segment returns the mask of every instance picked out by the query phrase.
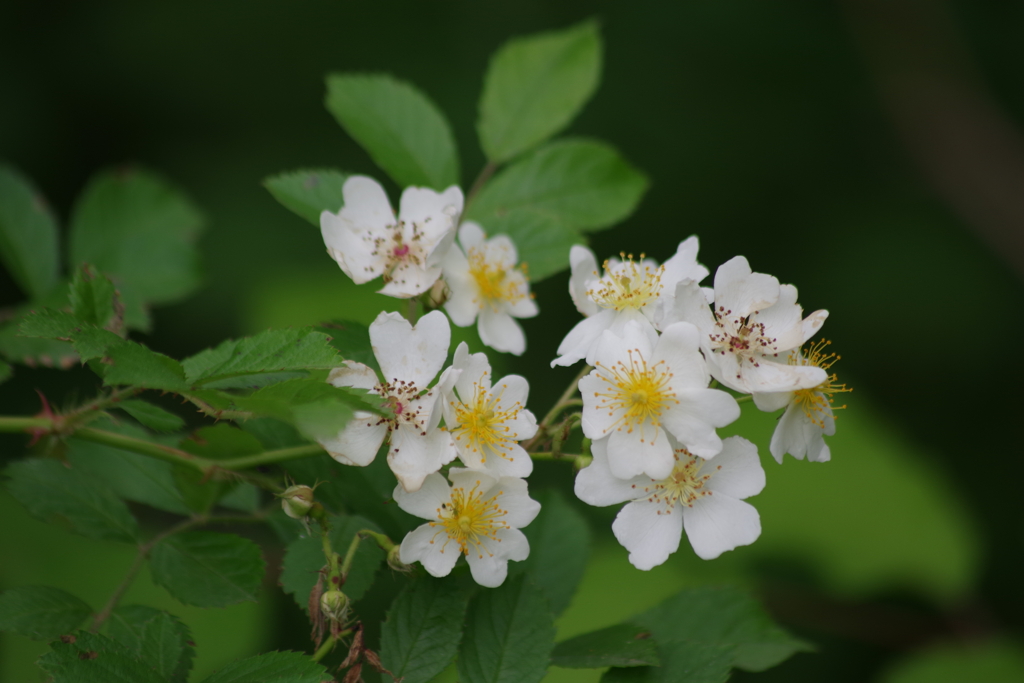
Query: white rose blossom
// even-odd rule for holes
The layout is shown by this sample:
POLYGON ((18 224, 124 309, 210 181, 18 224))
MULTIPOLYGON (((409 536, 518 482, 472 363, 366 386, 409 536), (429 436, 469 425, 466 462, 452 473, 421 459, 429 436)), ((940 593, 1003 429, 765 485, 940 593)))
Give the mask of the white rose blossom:
POLYGON ((394 491, 395 500, 404 511, 430 521, 407 534, 400 546, 400 561, 409 565, 418 560, 433 577, 448 576, 461 554, 465 555, 474 580, 482 586, 496 587, 502 584, 507 574, 507 562, 525 560, 529 553, 529 541, 519 529, 531 523, 540 511, 540 504, 529 498, 526 481, 510 477, 495 478, 488 473, 453 467, 449 472, 451 488, 440 473, 429 474, 419 491, 409 493, 399 486, 394 491))
POLYGON ((571 276, 569 288, 572 299, 580 313, 585 316, 567 335, 556 350, 559 355, 550 365, 570 366, 583 358, 592 365, 593 352, 603 332, 609 330, 618 335, 629 321, 638 323, 653 343, 663 324, 666 311, 672 309, 672 300, 678 283, 688 281, 699 283, 709 272, 696 261, 699 243, 695 235, 679 243, 676 254, 659 267, 655 261, 642 257, 638 262, 624 255, 622 261, 612 258, 604 262, 604 276, 598 272, 596 259, 592 251, 583 246, 572 246, 570 253, 571 276))
POLYGON ((619 337, 607 330, 603 333, 594 353, 595 370, 579 381, 583 401, 582 428, 585 435, 594 440, 608 437, 608 458, 612 474, 621 479, 628 479, 643 473, 655 479, 668 477, 674 466, 673 448, 667 437, 669 433, 692 452, 705 457, 715 456, 723 445, 715 430, 739 418, 740 408, 734 398, 724 391, 707 388, 710 380, 705 362, 699 351, 699 331, 688 322, 668 326, 654 344, 639 323, 629 321, 619 337))
POLYGON ((454 241, 456 225, 463 208, 463 194, 457 186, 448 187, 442 194, 426 188, 410 187, 403 190, 397 219, 381 185, 371 178, 364 176, 352 176, 343 184, 344 205, 337 214, 325 210, 321 215, 321 232, 328 252, 346 274, 358 285, 382 276, 385 284, 379 293, 400 298, 409 298, 427 291, 441 275, 441 264, 454 241))
POLYGON ((525 334, 514 318, 529 318, 537 315, 538 309, 530 291, 524 267, 517 267, 518 258, 515 246, 507 235, 499 235, 487 240, 483 229, 476 223, 464 222, 458 232, 459 244, 450 250, 443 264, 444 277, 450 290, 450 297, 443 306, 456 326, 467 327, 476 322, 479 335, 484 344, 499 351, 520 355, 526 350, 525 334))
MULTIPOLYGON (((828 375, 824 382, 815 387, 788 392, 754 393, 753 400, 760 410, 770 413, 785 407, 785 412, 780 416, 770 444, 770 451, 778 462, 782 463, 784 455, 788 453, 798 459, 806 459, 813 462, 825 462, 831 459, 830 449, 823 437, 835 435, 835 417, 832 411, 846 406, 833 406, 833 394, 852 391, 838 382, 835 373, 828 375)), ((798 350, 790 351, 782 362, 793 365, 818 367, 827 372, 839 357, 824 350, 831 343, 822 339, 809 347, 805 353, 798 350)))
POLYGON ((780 285, 776 278, 762 273, 753 273, 745 257, 737 256, 718 268, 714 283, 714 304, 709 308, 706 296, 695 283, 679 283, 673 307, 666 320, 693 322, 701 331, 701 344, 712 376, 724 385, 741 393, 794 391, 817 386, 826 380, 826 371, 810 365, 791 365, 771 361, 800 346, 820 329, 828 315, 827 311, 819 310, 802 319, 802 309, 797 303, 797 289, 791 285, 780 285))
POLYGON ((437 471, 457 456, 449 433, 439 428, 441 409, 437 402, 438 390, 427 388, 446 360, 450 339, 450 328, 447 318, 438 310, 422 317, 414 327, 398 314, 382 312, 369 327, 372 348, 384 378, 381 382, 374 371, 362 363, 348 361, 330 373, 328 380, 333 386, 362 388, 381 396, 383 402, 393 413, 393 417, 386 418, 361 410, 336 437, 319 441, 331 456, 344 464, 366 466, 373 460, 385 437, 390 436, 388 464, 406 490, 416 491, 427 475, 437 471))
POLYGON ((451 367, 445 370, 438 383, 446 428, 452 435, 461 462, 471 469, 489 472, 494 476, 528 477, 533 469, 533 460, 517 442, 534 437, 538 428, 535 416, 524 407, 528 398, 529 386, 525 378, 517 375, 506 376, 492 385, 491 368, 486 355, 482 353, 470 354, 464 341, 456 349, 451 367))
POLYGON ((674 444, 674 467, 667 477, 656 479, 642 475, 626 480, 615 477, 609 467, 607 440, 593 442, 593 462, 577 474, 575 489, 576 496, 590 505, 605 506, 630 501, 618 514, 612 526, 615 537, 629 552, 629 560, 637 569, 648 570, 663 563, 677 550, 684 528, 695 553, 703 559, 714 559, 726 551, 753 543, 762 532, 757 509, 742 500, 759 493, 765 486, 765 476, 754 445, 742 437, 734 436, 724 440, 722 451, 712 460, 706 460, 692 454, 674 444))

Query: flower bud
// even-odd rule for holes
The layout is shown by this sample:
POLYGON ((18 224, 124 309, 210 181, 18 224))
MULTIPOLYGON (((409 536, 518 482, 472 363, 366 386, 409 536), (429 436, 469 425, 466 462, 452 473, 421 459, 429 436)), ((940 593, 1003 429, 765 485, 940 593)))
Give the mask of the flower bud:
POLYGON ((439 278, 427 292, 424 303, 431 309, 438 309, 450 298, 451 290, 444 280, 439 278))
POLYGON ((279 496, 282 500, 282 507, 284 512, 290 517, 296 519, 304 518, 310 511, 314 504, 314 493, 312 488, 304 485, 293 485, 288 488, 279 496))
POLYGON ((320 599, 320 608, 322 613, 331 621, 338 623, 343 622, 348 610, 348 598, 343 592, 336 590, 331 590, 323 593, 320 599))
POLYGON ((391 548, 388 552, 386 561, 388 565, 392 570, 404 573, 410 573, 414 568, 410 565, 403 563, 400 558, 400 546, 396 545, 391 548))

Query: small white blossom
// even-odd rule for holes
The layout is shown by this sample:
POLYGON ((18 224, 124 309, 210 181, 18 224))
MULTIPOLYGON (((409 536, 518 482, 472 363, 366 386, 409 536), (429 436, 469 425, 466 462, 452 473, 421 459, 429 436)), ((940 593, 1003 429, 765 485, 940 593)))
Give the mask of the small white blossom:
POLYGON ((392 411, 394 417, 386 418, 361 410, 336 437, 319 441, 331 456, 345 464, 363 466, 371 463, 386 436, 390 435, 388 464, 402 485, 410 492, 418 489, 427 475, 437 471, 455 458, 456 452, 449 433, 438 428, 442 412, 437 402, 438 390, 427 388, 445 361, 450 341, 450 328, 446 317, 438 310, 422 317, 414 327, 398 314, 382 312, 370 326, 369 331, 373 351, 385 379, 380 381, 372 369, 361 363, 348 361, 330 373, 328 381, 335 386, 364 388, 382 397, 384 405, 392 411))
POLYGON ((430 288, 441 275, 441 264, 454 240, 456 226, 463 207, 463 194, 457 186, 448 187, 442 194, 426 188, 408 187, 401 196, 399 214, 396 218, 382 186, 370 177, 352 175, 343 186, 344 207, 336 214, 326 211, 321 214, 321 232, 329 254, 355 283, 361 284, 382 276, 385 284, 379 293, 400 298, 417 296, 430 288))
MULTIPOLYGON (((823 437, 835 435, 835 417, 832 411, 846 406, 833 406, 833 394, 852 391, 843 384, 837 383, 837 376, 833 373, 821 384, 815 387, 788 392, 754 393, 753 399, 758 408, 766 412, 773 412, 785 407, 785 412, 780 416, 770 444, 770 451, 778 462, 782 463, 784 455, 788 453, 798 459, 807 459, 814 462, 825 462, 831 459, 830 449, 823 437)), ((790 351, 785 358, 786 364, 818 367, 827 372, 839 357, 824 351, 830 342, 822 340, 810 346, 805 354, 797 350, 790 351)))
POLYGON ((704 293, 693 283, 680 283, 677 287, 673 309, 666 319, 694 323, 701 331, 701 344, 712 376, 727 387, 743 393, 793 391, 817 386, 827 379, 824 370, 811 366, 785 364, 771 361, 800 346, 820 329, 828 315, 826 310, 818 310, 802 320, 802 309, 797 303, 797 289, 791 285, 780 285, 776 278, 762 273, 752 273, 745 257, 737 256, 719 267, 714 281, 714 305, 709 307, 704 293))
POLYGON ((592 443, 593 463, 577 474, 575 489, 576 496, 590 505, 605 506, 630 501, 618 514, 612 526, 616 539, 630 552, 629 560, 637 569, 648 570, 663 563, 677 550, 684 528, 695 553, 703 559, 714 559, 726 551, 753 543, 762 533, 758 511, 742 500, 759 493, 765 486, 765 476, 754 445, 742 437, 734 436, 724 440, 721 452, 710 462, 676 446, 674 467, 668 476, 659 480, 642 475, 626 480, 615 477, 609 467, 606 439, 592 443))
POLYGON ((488 240, 480 225, 466 221, 458 230, 459 244, 449 251, 443 265, 444 277, 450 289, 450 298, 443 304, 454 324, 460 327, 467 327, 476 321, 479 335, 484 344, 499 351, 520 355, 525 351, 526 343, 522 329, 514 318, 529 318, 537 315, 538 309, 529 289, 529 285, 524 266, 517 267, 518 257, 514 244, 509 237, 500 234, 488 240))
POLYGON ((409 493, 400 486, 395 488, 394 497, 399 506, 408 513, 431 521, 408 533, 400 545, 400 561, 409 565, 418 560, 433 577, 448 576, 461 554, 465 555, 474 580, 482 586, 496 587, 502 584, 507 574, 507 562, 525 560, 529 553, 529 542, 519 529, 531 523, 540 511, 540 504, 529 498, 526 481, 510 477, 495 478, 488 473, 453 467, 449 472, 451 488, 440 473, 430 474, 417 492, 409 493))
POLYGON ((490 472, 494 476, 528 477, 533 469, 532 460, 518 442, 533 437, 538 428, 535 416, 524 407, 528 398, 529 386, 525 378, 517 375, 506 376, 492 385, 490 365, 485 353, 470 354, 464 341, 456 349, 452 367, 446 369, 438 383, 446 428, 452 436, 461 461, 470 469, 490 472))
POLYGON ((586 317, 569 332, 558 348, 559 356, 550 365, 570 366, 583 358, 592 365, 592 354, 603 332, 609 330, 618 335, 629 321, 639 323, 653 344, 658 330, 662 329, 666 311, 671 309, 677 284, 686 281, 698 283, 708 274, 708 270, 697 262, 698 241, 695 235, 679 243, 676 254, 659 267, 655 261, 641 257, 639 262, 623 254, 623 260, 609 259, 604 263, 604 276, 598 272, 596 259, 592 251, 582 246, 573 246, 570 252, 571 277, 569 286, 570 294, 579 312, 586 317))
POLYGON ((691 451, 704 457, 714 457, 721 449, 722 443, 715 430, 739 418, 740 409, 734 398, 724 391, 707 388, 710 380, 705 362, 699 351, 697 328, 688 323, 671 324, 653 345, 641 326, 629 321, 620 337, 609 331, 604 332, 594 354, 595 370, 579 381, 583 402, 582 429, 586 436, 595 440, 607 437, 609 465, 616 478, 627 479, 642 473, 656 479, 667 477, 674 466, 673 449, 667 437, 669 433, 691 451))

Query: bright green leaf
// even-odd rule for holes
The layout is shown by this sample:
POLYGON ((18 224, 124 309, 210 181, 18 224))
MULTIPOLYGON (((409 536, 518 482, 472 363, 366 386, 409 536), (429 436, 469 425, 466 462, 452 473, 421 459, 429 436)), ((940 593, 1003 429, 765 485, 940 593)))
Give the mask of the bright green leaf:
POLYGON ((83 264, 75 270, 69 290, 69 299, 74 317, 81 321, 101 328, 116 329, 120 326, 124 310, 114 285, 103 273, 98 273, 88 264, 83 264))
POLYGON ((0 259, 23 292, 33 299, 38 299, 49 292, 56 285, 59 274, 58 228, 55 220, 45 201, 30 181, 10 166, 0 164, 0 259))
POLYGON ((184 420, 178 416, 148 402, 136 399, 120 401, 116 407, 123 410, 140 423, 158 432, 173 432, 182 430, 185 426, 184 420))
POLYGON ((90 606, 80 599, 62 590, 46 586, 26 586, 9 589, 0 594, 0 631, 12 631, 37 640, 50 640, 62 634, 69 633, 80 625, 92 612, 90 606))
POLYGON ((138 525, 125 504, 101 482, 85 475, 82 471, 67 467, 55 460, 30 459, 12 463, 4 473, 9 479, 6 488, 35 517, 47 522, 61 524, 82 535, 93 538, 114 540, 132 543, 138 539, 138 525))
POLYGON ((336 170, 328 169, 305 169, 279 174, 265 179, 263 183, 269 192, 286 208, 319 228, 320 224, 320 215, 323 211, 338 212, 344 204, 342 189, 345 181, 350 175, 336 170))
POLYGON ((400 186, 423 186, 441 190, 459 183, 459 166, 455 143, 449 124, 437 106, 418 90, 409 84, 387 75, 335 74, 327 78, 326 106, 350 136, 366 150, 377 165, 381 168, 400 186))
POLYGON ((561 31, 548 32, 511 40, 494 54, 486 75, 480 105, 478 132, 484 152, 492 162, 504 162, 546 140, 566 127, 595 92, 600 79, 602 46, 596 22, 588 21, 561 31))
POLYGON ((445 669, 455 659, 462 631, 462 626, 470 594, 467 587, 452 579, 442 580, 424 576, 408 584, 394 600, 382 628, 380 657, 384 666, 397 678, 403 678, 405 683, 425 683, 445 669))
POLYGON ((172 536, 158 543, 151 554, 150 565, 154 582, 166 588, 170 594, 182 603, 204 607, 221 607, 245 601, 256 601, 263 577, 265 566, 258 546, 250 540, 231 534, 201 531, 193 531, 172 536))
POLYGON ((192 385, 203 385, 213 381, 262 373, 279 373, 288 371, 318 369, 331 369, 341 365, 343 359, 330 344, 328 335, 308 329, 267 330, 253 337, 236 340, 227 340, 215 348, 206 350, 182 362, 188 383, 192 385))
POLYGON ((229 664, 205 679, 200 683, 321 683, 332 679, 324 667, 314 662, 306 655, 293 652, 271 652, 229 664))
POLYGON ((138 343, 127 341, 123 341, 108 348, 105 355, 105 362, 108 366, 104 378, 104 385, 127 385, 180 393, 187 389, 184 372, 180 363, 169 357, 153 351, 138 343))
POLYGON ((51 645, 52 649, 39 660, 39 666, 50 675, 51 683, 167 683, 166 679, 147 664, 135 658, 131 652, 121 644, 102 635, 79 631, 68 642, 56 641, 51 645))
POLYGON ((655 644, 650 632, 643 628, 635 625, 621 624, 578 636, 557 644, 552 653, 551 660, 553 665, 565 668, 589 668, 655 666, 660 664, 655 644))
POLYGON ((470 603, 458 663, 459 676, 466 683, 536 683, 544 677, 548 664, 555 633, 549 606, 542 592, 530 583, 525 576, 509 578, 498 588, 479 591, 470 603))

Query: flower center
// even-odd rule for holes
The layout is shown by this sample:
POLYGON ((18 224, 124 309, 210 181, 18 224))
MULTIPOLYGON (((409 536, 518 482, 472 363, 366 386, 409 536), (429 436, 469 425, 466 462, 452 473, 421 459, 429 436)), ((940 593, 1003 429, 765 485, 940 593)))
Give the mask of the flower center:
POLYGON ((377 257, 383 255, 386 262, 384 267, 383 278, 386 283, 394 280, 400 276, 400 272, 412 266, 422 266, 426 261, 425 247, 422 241, 424 237, 420 226, 415 223, 407 224, 403 221, 399 221, 387 227, 382 234, 378 233, 364 238, 372 240, 373 245, 372 256, 377 257))
MULTIPOLYGON (((824 421, 826 409, 833 410, 845 409, 847 405, 837 406, 833 405, 834 394, 852 392, 851 388, 837 382, 837 374, 831 373, 823 383, 814 388, 796 390, 794 400, 811 422, 821 428, 825 427, 824 421)), ((825 353, 825 349, 832 343, 827 340, 820 340, 808 348, 805 354, 795 357, 791 355, 789 361, 791 365, 813 366, 827 370, 841 357, 833 353, 825 353)))
POLYGON ((721 466, 717 466, 710 472, 702 471, 707 461, 693 455, 687 449, 677 449, 674 455, 676 463, 672 472, 667 478, 659 481, 652 481, 650 485, 641 488, 634 485, 643 495, 634 500, 663 504, 665 509, 657 514, 670 514, 677 504, 693 507, 694 502, 713 493, 705 487, 715 471, 720 470, 721 466))
POLYGON ((749 361, 757 368, 763 355, 778 353, 777 339, 766 335, 765 325, 755 319, 759 312, 755 311, 743 318, 720 305, 714 312, 716 331, 710 334, 711 349, 723 355, 730 353, 736 355, 740 362, 749 361))
POLYGON ((522 290, 521 283, 517 278, 508 278, 509 271, 500 264, 488 261, 485 252, 471 247, 468 254, 469 266, 469 271, 475 282, 482 305, 488 305, 497 310, 498 304, 503 303, 514 304, 527 296, 522 290))
POLYGON ((639 310, 657 298, 661 288, 660 278, 664 270, 663 266, 655 267, 642 263, 645 254, 640 255, 641 263, 633 262, 633 255, 620 254, 624 261, 612 266, 608 260, 603 265, 605 274, 587 294, 599 306, 619 311, 629 308, 639 310))
POLYGON ((445 547, 450 540, 457 543, 462 554, 468 555, 471 550, 481 558, 485 554, 492 555, 487 546, 488 542, 501 542, 496 533, 502 529, 510 528, 504 518, 508 512, 498 505, 497 499, 502 495, 501 491, 487 499, 483 498, 484 493, 480 488, 481 482, 477 480, 473 487, 468 491, 461 487, 452 487, 450 503, 443 503, 437 511, 438 522, 431 522, 430 526, 442 526, 438 534, 444 533, 447 537, 444 542, 445 547))
POLYGON ((449 403, 455 410, 457 426, 450 428, 456 444, 461 446, 465 440, 466 448, 481 455, 481 462, 486 462, 488 453, 494 452, 503 457, 508 457, 508 453, 518 440, 518 435, 506 423, 516 419, 522 407, 518 402, 506 410, 500 410, 498 404, 505 388, 503 385, 498 393, 493 393, 485 388, 481 381, 473 384, 473 395, 468 403, 453 401, 449 403))
POLYGON ((427 416, 423 414, 423 408, 418 403, 421 391, 414 383, 396 379, 389 382, 381 382, 375 387, 374 392, 379 394, 383 400, 383 407, 390 409, 393 413, 393 417, 381 417, 377 424, 388 424, 390 431, 395 429, 404 424, 410 426, 423 433, 427 416))
POLYGON ((598 410, 608 410, 609 415, 620 414, 613 426, 619 430, 625 428, 629 434, 638 426, 641 431, 641 441, 646 440, 642 430, 647 424, 656 428, 660 426, 659 419, 662 413, 672 405, 678 403, 671 385, 672 374, 663 360, 649 366, 638 350, 634 349, 628 352, 628 362, 618 361, 611 368, 597 362, 598 377, 608 384, 605 392, 595 392, 595 397, 600 399, 598 410))

